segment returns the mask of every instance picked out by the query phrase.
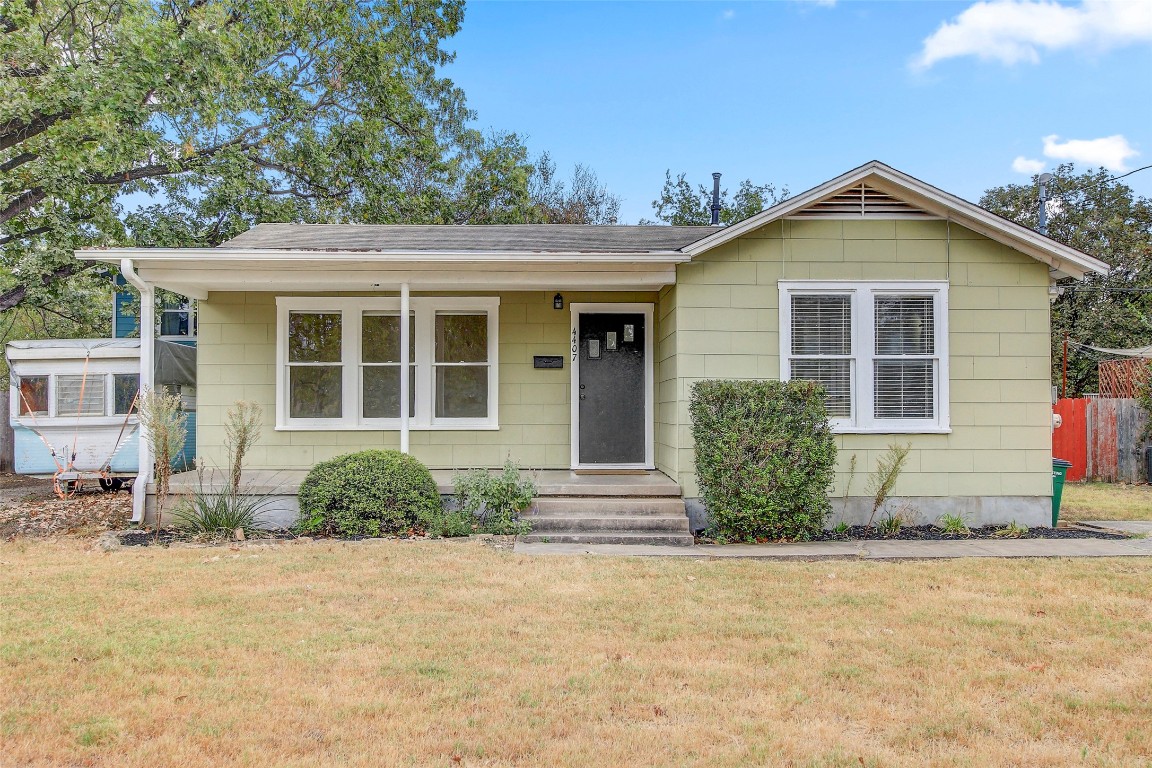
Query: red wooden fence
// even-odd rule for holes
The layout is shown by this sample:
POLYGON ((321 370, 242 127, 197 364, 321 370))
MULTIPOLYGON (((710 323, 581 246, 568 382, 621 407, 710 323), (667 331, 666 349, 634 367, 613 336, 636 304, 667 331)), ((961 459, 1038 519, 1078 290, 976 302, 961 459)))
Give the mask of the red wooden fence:
POLYGON ((1053 457, 1064 459, 1072 463, 1067 475, 1067 481, 1079 481, 1085 478, 1087 470, 1087 422, 1086 413, 1087 399, 1059 399, 1053 410, 1063 418, 1063 425, 1053 430, 1053 457))

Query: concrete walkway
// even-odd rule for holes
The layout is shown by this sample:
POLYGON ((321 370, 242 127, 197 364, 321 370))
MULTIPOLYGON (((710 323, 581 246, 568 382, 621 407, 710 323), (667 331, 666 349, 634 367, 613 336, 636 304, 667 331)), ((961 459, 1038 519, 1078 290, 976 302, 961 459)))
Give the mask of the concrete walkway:
POLYGON ((978 557, 1016 558, 1039 557, 1095 557, 1152 556, 1152 538, 1138 539, 1028 539, 937 541, 909 541, 891 540, 749 545, 698 545, 686 547, 662 546, 529 543, 516 542, 514 552, 522 554, 545 555, 573 555, 658 556, 707 558, 747 558, 785 560, 861 559, 874 560, 891 560, 978 557))
POLYGON ((1152 536, 1152 521, 1084 521, 1079 525, 1099 529, 1117 531, 1137 535, 1152 536))

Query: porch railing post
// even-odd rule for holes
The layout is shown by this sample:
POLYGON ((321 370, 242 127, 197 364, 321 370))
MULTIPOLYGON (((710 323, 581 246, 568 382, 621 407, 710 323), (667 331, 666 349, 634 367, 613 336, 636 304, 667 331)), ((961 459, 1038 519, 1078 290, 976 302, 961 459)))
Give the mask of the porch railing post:
POLYGON ((400 442, 400 449, 402 453, 409 454, 410 388, 410 336, 411 332, 410 323, 410 288, 408 283, 403 283, 401 287, 400 302, 400 355, 401 359, 400 394, 400 411, 401 419, 400 442))

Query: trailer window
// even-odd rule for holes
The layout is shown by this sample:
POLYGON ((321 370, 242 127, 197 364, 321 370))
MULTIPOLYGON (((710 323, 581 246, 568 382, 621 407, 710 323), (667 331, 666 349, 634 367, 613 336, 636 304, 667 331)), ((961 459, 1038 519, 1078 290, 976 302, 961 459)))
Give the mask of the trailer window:
POLYGON ((49 400, 48 395, 48 376, 27 376, 19 378, 19 416, 36 415, 47 416, 49 400))
POLYGON ((114 414, 119 415, 127 414, 134 410, 133 405, 139 389, 139 376, 135 374, 114 374, 114 414))
POLYGON ((55 397, 57 417, 74 416, 105 416, 105 377, 101 375, 86 376, 80 375, 58 375, 56 379, 55 397))

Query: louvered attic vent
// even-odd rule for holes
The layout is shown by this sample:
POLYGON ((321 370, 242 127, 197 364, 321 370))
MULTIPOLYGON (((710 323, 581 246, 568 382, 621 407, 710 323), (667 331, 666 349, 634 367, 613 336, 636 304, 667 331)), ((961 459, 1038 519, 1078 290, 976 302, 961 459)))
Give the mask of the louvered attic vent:
POLYGON ((795 218, 854 218, 917 219, 938 217, 932 214, 865 184, 861 183, 840 192, 791 215, 795 218))

